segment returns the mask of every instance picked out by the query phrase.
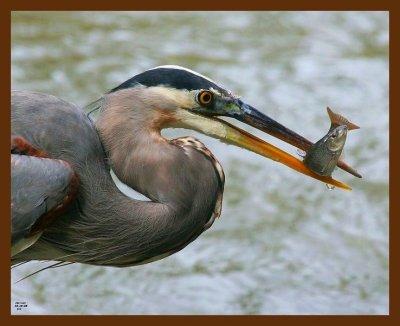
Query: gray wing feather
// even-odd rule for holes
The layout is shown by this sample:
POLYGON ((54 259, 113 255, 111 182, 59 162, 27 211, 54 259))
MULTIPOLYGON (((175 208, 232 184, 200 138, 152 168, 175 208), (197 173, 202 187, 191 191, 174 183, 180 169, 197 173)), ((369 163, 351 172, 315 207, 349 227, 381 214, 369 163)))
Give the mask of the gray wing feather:
POLYGON ((34 243, 41 234, 30 235, 31 228, 39 219, 42 216, 62 203, 64 198, 68 195, 70 186, 74 173, 72 169, 65 161, 31 156, 11 154, 11 205, 12 249, 12 255, 25 249, 34 243))

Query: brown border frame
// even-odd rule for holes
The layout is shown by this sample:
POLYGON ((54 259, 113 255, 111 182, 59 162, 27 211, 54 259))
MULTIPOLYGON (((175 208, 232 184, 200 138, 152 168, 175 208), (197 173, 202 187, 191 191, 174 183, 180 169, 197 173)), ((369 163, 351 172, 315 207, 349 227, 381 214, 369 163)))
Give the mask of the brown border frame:
POLYGON ((379 0, 351 1, 337 0, 331 3, 312 1, 283 0, 273 3, 258 3, 254 1, 247 1, 243 4, 239 2, 217 1, 204 0, 198 3, 173 1, 164 2, 160 0, 149 2, 138 2, 117 0, 104 2, 80 1, 72 1, 28 0, 2 1, 0 5, 0 18, 2 47, 1 54, 1 71, 7 72, 2 79, 1 95, 2 107, 1 111, 0 130, 2 151, 0 162, 2 166, 0 177, 2 196, 0 195, 2 216, 7 222, 7 226, 0 229, 2 233, 0 250, 4 261, 9 262, 10 239, 9 229, 10 201, 10 171, 9 162, 10 108, 11 43, 10 38, 11 11, 30 10, 185 10, 368 10, 389 11, 390 49, 389 63, 390 71, 389 103, 390 109, 390 121, 389 125, 390 139, 390 161, 389 168, 390 178, 389 185, 390 195, 389 212, 390 216, 389 245, 389 279, 390 283, 389 298, 389 316, 197 316, 92 316, 10 316, 10 272, 9 263, 5 264, 1 269, 1 277, 3 288, 8 291, 1 291, 1 319, 8 324, 49 323, 66 324, 76 320, 86 322, 90 320, 99 323, 106 323, 114 321, 127 321, 151 323, 183 324, 189 322, 194 325, 198 325, 212 322, 219 323, 247 323, 251 322, 256 324, 273 323, 283 324, 292 322, 309 325, 323 323, 329 325, 346 322, 358 322, 368 325, 380 323, 393 323, 398 324, 400 320, 400 292, 399 271, 400 259, 399 255, 400 241, 397 235, 399 231, 399 186, 400 174, 397 168, 399 164, 398 150, 400 139, 393 135, 393 129, 399 117, 399 71, 400 52, 399 47, 400 40, 399 31, 399 9, 396 5, 394 0, 379 0))

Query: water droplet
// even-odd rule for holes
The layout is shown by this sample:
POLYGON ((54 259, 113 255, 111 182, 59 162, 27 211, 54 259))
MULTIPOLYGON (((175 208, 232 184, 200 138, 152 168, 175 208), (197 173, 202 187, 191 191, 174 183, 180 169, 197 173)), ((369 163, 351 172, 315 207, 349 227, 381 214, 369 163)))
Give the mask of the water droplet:
POLYGON ((331 191, 335 189, 335 186, 334 185, 326 184, 327 189, 331 191))
POLYGON ((295 150, 297 151, 298 156, 303 157, 307 156, 306 155, 306 152, 300 149, 295 150))

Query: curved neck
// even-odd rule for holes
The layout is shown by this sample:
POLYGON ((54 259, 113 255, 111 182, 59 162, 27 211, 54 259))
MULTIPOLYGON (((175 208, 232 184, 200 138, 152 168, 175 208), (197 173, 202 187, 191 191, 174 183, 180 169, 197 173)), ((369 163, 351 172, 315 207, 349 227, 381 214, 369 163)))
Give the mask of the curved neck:
POLYGON ((99 207, 92 205, 92 215, 100 214, 105 208, 114 221, 119 224, 113 232, 118 239, 123 235, 125 245, 117 248, 125 258, 113 260, 112 264, 117 266, 134 264, 159 259, 183 248, 211 225, 216 216, 213 211, 219 198, 220 189, 213 166, 208 159, 194 149, 192 154, 199 162, 197 168, 193 167, 193 162, 182 148, 163 138, 160 133, 161 128, 168 125, 173 119, 165 111, 149 106, 144 107, 146 103, 138 93, 128 92, 117 96, 107 95, 99 117, 96 126, 113 171, 122 182, 151 199, 151 201, 141 201, 130 198, 112 189, 112 194, 102 193, 105 203, 99 207), (108 197, 112 197, 111 205, 108 197))
POLYGON ((118 92, 118 97, 113 94, 107 95, 99 117, 96 122, 96 126, 113 170, 119 179, 124 183, 149 198, 154 202, 170 204, 181 204, 185 202, 186 194, 180 190, 182 185, 176 183, 181 180, 170 177, 170 172, 177 168, 175 164, 181 164, 186 160, 180 148, 172 144, 161 136, 160 130, 173 120, 168 111, 153 107, 147 103, 144 93, 133 90, 118 92), (135 103, 134 108, 131 103, 135 103))

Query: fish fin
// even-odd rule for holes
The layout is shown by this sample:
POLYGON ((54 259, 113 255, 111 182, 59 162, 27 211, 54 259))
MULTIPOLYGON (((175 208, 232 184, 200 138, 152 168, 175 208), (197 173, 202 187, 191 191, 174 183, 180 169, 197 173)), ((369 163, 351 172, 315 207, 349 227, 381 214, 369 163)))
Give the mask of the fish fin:
POLYGON ((330 120, 333 125, 346 125, 348 129, 348 130, 352 130, 359 129, 360 127, 351 122, 341 115, 332 111, 328 106, 327 108, 327 112, 329 116, 330 120))

